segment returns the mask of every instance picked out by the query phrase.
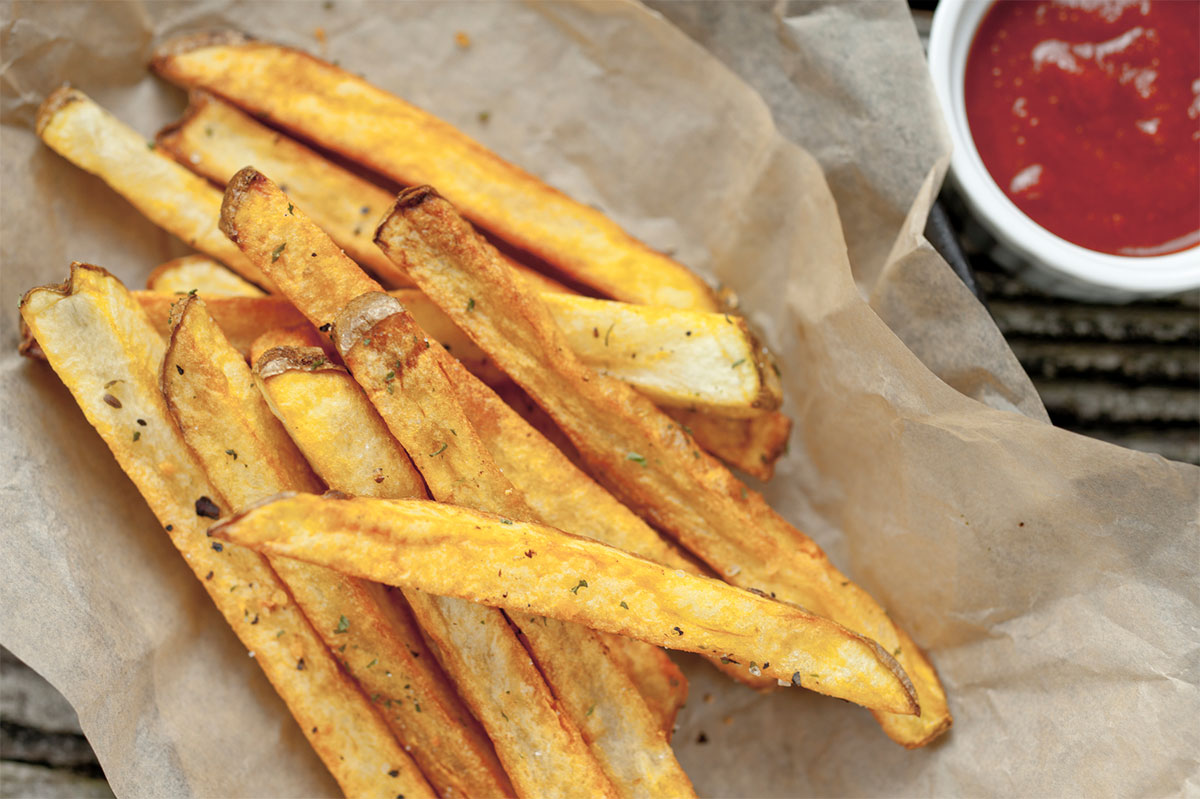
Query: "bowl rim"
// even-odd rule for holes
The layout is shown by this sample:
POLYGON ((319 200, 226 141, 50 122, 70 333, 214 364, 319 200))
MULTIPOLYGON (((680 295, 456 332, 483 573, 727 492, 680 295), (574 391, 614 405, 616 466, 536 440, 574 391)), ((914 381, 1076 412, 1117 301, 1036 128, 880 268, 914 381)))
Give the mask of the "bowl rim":
POLYGON ((1200 246, 1195 245, 1179 252, 1154 256, 1120 256, 1090 250, 1054 234, 1032 220, 1008 198, 985 167, 972 138, 965 114, 964 83, 966 60, 978 26, 995 0, 941 0, 934 14, 929 40, 928 60, 936 95, 941 105, 953 146, 950 165, 951 176, 973 213, 999 241, 1025 259, 1076 281, 1131 293, 1144 294, 1167 294, 1200 287, 1200 246))

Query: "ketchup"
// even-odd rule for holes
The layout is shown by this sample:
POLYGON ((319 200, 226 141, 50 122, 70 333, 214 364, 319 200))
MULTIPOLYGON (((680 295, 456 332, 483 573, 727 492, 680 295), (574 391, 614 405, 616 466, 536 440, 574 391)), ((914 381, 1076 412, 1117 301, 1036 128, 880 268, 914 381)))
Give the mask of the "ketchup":
POLYGON ((982 161, 1000 188, 1025 214, 1052 233, 1091 250, 1118 255, 1150 256, 1179 251, 1200 244, 1200 0, 998 0, 983 18, 968 54, 964 91, 968 124, 982 161))

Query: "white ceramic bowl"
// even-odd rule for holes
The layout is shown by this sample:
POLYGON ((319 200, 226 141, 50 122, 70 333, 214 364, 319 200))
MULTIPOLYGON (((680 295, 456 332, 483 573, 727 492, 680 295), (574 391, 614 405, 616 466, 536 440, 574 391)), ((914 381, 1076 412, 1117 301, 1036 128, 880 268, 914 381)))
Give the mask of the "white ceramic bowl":
POLYGON ((1127 257, 1101 253, 1078 246, 1046 230, 1027 216, 1007 197, 988 172, 974 144, 967 121, 964 99, 964 76, 967 56, 979 24, 992 3, 988 0, 941 0, 935 12, 929 39, 928 58, 934 84, 952 139, 951 179, 979 221, 1009 253, 995 252, 998 261, 1023 272, 1023 276, 1040 288, 1061 295, 1085 300, 1121 302, 1168 294, 1200 287, 1200 247, 1161 256, 1127 257))

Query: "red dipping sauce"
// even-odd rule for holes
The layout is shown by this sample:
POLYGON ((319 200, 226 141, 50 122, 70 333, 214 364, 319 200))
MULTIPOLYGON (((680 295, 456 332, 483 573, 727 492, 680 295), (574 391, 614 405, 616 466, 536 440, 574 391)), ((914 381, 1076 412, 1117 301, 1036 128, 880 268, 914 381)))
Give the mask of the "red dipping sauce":
POLYGON ((1025 214, 1052 233, 1088 249, 1119 255, 1150 256, 1179 251, 1200 244, 1200 0, 998 0, 982 19, 968 55, 964 89, 967 121, 982 161, 1000 188, 1025 214))

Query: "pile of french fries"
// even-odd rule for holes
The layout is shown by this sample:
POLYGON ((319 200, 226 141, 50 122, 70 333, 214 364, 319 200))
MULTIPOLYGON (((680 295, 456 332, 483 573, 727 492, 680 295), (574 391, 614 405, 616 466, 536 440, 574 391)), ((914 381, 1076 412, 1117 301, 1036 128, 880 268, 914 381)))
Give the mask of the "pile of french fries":
POLYGON ((944 692, 929 659, 880 607, 725 465, 768 480, 790 432, 774 362, 739 316, 723 312, 712 290, 686 268, 631 238, 596 210, 572 201, 430 115, 333 65, 292 49, 225 34, 177 38, 158 50, 151 67, 192 94, 185 116, 148 143, 80 92, 62 88, 43 103, 36 129, 48 147, 104 181, 152 220, 201 252, 154 268, 145 291, 130 291, 102 268, 75 262, 67 282, 28 291, 21 305, 26 351, 47 359, 138 488, 226 620, 249 649, 347 796, 689 796, 694 790, 668 745, 676 713, 687 697, 686 680, 663 648, 697 653, 751 688, 802 687, 869 707, 887 735, 909 748, 928 744, 952 724, 944 692), (559 272, 549 276, 496 251, 480 229, 559 272), (361 174, 409 186, 395 198, 361 174), (300 139, 362 168, 354 174, 300 139))

